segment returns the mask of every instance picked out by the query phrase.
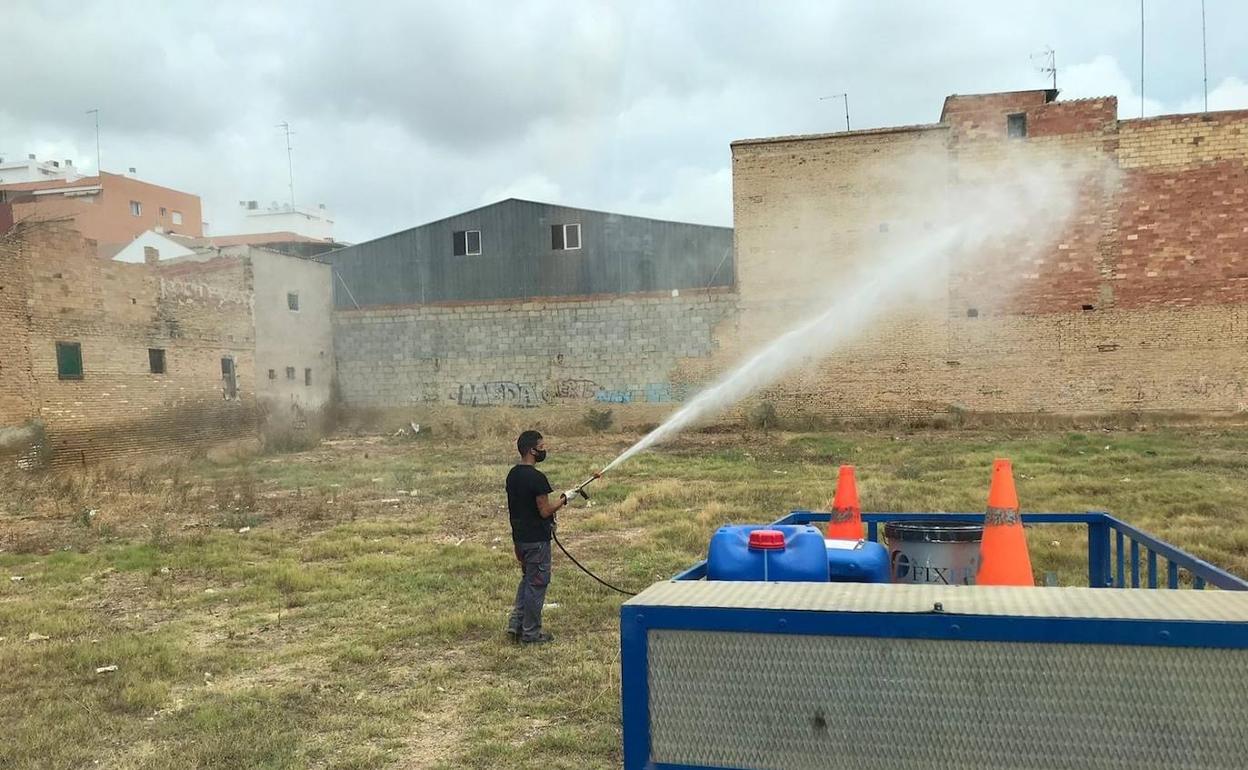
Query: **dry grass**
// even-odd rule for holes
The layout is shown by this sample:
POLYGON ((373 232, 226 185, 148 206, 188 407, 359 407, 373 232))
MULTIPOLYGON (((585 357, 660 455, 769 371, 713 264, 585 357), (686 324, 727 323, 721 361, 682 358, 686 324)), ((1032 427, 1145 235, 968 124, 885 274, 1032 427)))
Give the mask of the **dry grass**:
MULTIPOLYGON (((599 588, 557 556, 547 624, 560 641, 543 649, 519 649, 502 642, 501 631, 516 579, 500 486, 511 459, 511 435, 455 441, 436 435, 416 441, 371 437, 334 440, 309 451, 271 456, 233 454, 194 464, 184 462, 7 478, 0 496, 0 658, 5 661, 5 686, 0 688, 0 766, 17 768, 512 767, 594 768, 619 766, 618 598, 599 588)), ((831 494, 839 462, 856 463, 865 510, 977 510, 983 506, 992 457, 1012 457, 1024 508, 1031 510, 1105 509, 1235 572, 1248 573, 1248 446, 1239 427, 1214 425, 1166 429, 1030 429, 695 434, 627 464, 590 488, 594 505, 561 514, 561 536, 576 555, 614 583, 637 588, 670 575, 700 558, 711 531, 726 521, 767 521, 792 508, 821 508, 831 494)), ((552 459, 543 466, 556 486, 583 478, 632 442, 631 434, 602 434, 571 439, 548 436, 552 459)), ((1073 529, 1031 533, 1035 566, 1076 584, 1085 569, 1082 534, 1073 529)))

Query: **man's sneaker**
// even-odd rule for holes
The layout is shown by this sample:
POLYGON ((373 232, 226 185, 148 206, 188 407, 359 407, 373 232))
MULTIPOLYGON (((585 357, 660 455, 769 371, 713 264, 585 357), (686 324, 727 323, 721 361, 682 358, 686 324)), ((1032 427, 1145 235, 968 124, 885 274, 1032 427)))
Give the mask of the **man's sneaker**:
POLYGON ((542 644, 554 641, 553 635, 545 632, 540 632, 537 636, 530 638, 521 638, 520 643, 525 645, 536 644, 542 644))

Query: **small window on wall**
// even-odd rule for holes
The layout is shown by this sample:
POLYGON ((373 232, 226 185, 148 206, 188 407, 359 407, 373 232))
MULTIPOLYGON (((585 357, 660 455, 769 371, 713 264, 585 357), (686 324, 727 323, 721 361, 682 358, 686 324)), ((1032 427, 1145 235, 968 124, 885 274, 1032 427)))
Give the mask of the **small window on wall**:
POLYGON ((167 214, 167 209, 164 207, 160 207, 159 210, 159 216, 162 218, 166 216, 167 214))
POLYGON ((58 378, 64 380, 71 379, 80 381, 83 377, 83 369, 80 343, 74 342, 56 342, 56 349, 58 378))
POLYGON ((580 228, 580 224, 551 225, 552 243, 552 250, 573 250, 581 248, 580 228))
POLYGON ((153 348, 149 350, 149 369, 151 374, 166 374, 166 369, 165 350, 153 348))
POLYGON ((226 400, 236 400, 239 396, 238 381, 236 368, 234 358, 227 356, 220 359, 221 365, 223 396, 226 400))
POLYGON ((268 380, 276 380, 276 369, 268 369, 268 380))
POLYGON ((183 216, 181 212, 175 210, 172 213, 172 223, 175 225, 183 225, 183 216))
POLYGON ((1026 113, 1007 114, 1007 136, 1010 138, 1025 138, 1027 135, 1026 113))
POLYGON ((295 380, 295 375, 296 369, 292 366, 286 368, 286 380, 295 380))
POLYGON ((288 292, 287 297, 288 309, 292 311, 299 311, 299 296, 297 292, 288 292))
POLYGON ((453 232, 453 256, 472 256, 481 254, 481 234, 479 230, 467 230, 453 232))
POLYGON ((129 203, 130 211, 131 215, 137 217, 142 215, 142 204, 137 201, 130 201, 129 203))
POLYGON ((304 368, 304 378, 305 386, 312 386, 312 368, 304 368))

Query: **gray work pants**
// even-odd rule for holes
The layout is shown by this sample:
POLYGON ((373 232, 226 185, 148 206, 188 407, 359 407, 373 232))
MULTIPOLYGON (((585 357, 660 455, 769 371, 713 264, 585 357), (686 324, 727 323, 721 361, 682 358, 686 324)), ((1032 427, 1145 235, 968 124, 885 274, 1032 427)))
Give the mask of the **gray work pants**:
POLYGON ((534 640, 542 631, 541 616, 545 597, 551 574, 551 542, 515 543, 515 554, 522 571, 522 577, 518 586, 515 600, 508 624, 509 630, 516 632, 522 640, 534 640))

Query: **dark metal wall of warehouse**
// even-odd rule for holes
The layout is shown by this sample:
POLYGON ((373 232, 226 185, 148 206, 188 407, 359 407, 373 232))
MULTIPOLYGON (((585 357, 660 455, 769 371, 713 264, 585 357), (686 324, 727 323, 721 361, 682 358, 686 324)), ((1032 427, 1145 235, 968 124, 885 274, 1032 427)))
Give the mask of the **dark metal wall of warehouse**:
POLYGON ((733 229, 665 221, 510 199, 320 256, 334 266, 334 305, 339 308, 561 296, 604 295, 729 286, 734 285, 733 229), (552 239, 552 227, 579 224, 579 248, 557 248, 558 238, 552 239), (456 246, 456 233, 479 232, 477 242, 456 246))

